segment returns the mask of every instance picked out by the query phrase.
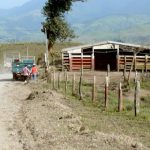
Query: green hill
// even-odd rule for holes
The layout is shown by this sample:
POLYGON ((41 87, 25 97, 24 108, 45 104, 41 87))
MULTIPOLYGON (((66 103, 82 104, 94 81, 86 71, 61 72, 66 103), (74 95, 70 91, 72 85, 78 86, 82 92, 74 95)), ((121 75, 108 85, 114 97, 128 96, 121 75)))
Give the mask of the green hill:
POLYGON ((81 41, 81 40, 85 42, 90 41, 110 40, 122 41, 127 42, 143 43, 148 43, 150 40, 150 16, 143 15, 139 16, 119 15, 113 15, 111 16, 107 16, 100 19, 94 20, 96 21, 87 22, 80 24, 74 24, 73 27, 76 32, 76 33, 78 36, 77 40, 81 41))
MULTIPOLYGON (((128 42, 141 43, 149 43, 150 39, 150 11, 149 7, 150 1, 148 0, 139 1, 133 0, 121 0, 123 1, 117 0, 113 1, 109 0, 88 0, 83 3, 79 2, 74 3, 72 10, 66 14, 66 18, 76 33, 77 37, 74 41, 85 42, 93 42, 105 40, 111 40, 128 42)), ((6 10, 0 10, 0 43, 7 42, 16 42, 14 41, 21 42, 38 42, 45 41, 45 37, 41 31, 41 23, 44 19, 41 13, 42 12, 42 8, 46 0, 31 0, 25 4, 21 6, 6 10)))

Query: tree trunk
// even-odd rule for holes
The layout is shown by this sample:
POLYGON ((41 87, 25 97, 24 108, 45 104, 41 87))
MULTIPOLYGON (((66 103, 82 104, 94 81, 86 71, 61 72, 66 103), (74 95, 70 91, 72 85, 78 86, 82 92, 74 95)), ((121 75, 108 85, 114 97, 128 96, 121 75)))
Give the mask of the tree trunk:
POLYGON ((53 48, 54 44, 50 42, 48 42, 48 56, 49 54, 48 58, 48 60, 50 55, 51 57, 52 61, 51 59, 52 65, 54 65, 54 55, 53 48))

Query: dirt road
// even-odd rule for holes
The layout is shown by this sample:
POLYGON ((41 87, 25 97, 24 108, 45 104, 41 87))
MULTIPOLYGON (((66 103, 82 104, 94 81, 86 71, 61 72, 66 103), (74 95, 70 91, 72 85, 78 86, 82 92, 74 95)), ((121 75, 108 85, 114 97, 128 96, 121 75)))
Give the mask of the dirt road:
POLYGON ((42 84, 32 83, 25 85, 21 82, 15 82, 11 80, 11 74, 4 74, 0 76, 0 139, 0 150, 64 150, 94 150, 120 150, 133 149, 142 150, 147 149, 141 144, 136 142, 133 138, 123 135, 108 134, 96 131, 94 132, 89 130, 82 122, 82 118, 74 113, 73 109, 68 105, 63 96, 55 91, 47 90, 41 86, 43 86, 42 84))
POLYGON ((15 82, 12 81, 12 75, 10 74, 0 74, 0 150, 21 150, 22 146, 18 141, 19 141, 17 134, 17 130, 14 130, 14 126, 15 120, 18 116, 19 115, 18 113, 22 105, 22 103, 21 101, 26 98, 27 95, 29 95, 29 91, 25 92, 21 92, 21 88, 22 84, 15 82))

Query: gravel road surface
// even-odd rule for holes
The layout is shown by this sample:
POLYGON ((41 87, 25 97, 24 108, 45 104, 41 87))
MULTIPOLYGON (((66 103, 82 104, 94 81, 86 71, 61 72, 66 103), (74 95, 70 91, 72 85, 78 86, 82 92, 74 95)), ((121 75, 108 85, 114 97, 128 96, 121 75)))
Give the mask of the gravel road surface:
POLYGON ((19 142, 19 140, 17 136, 17 132, 18 131, 14 130, 14 126, 15 120, 18 116, 19 115, 18 112, 20 109, 22 105, 22 104, 21 100, 25 98, 28 94, 28 92, 22 92, 21 87, 24 85, 20 82, 14 82, 12 79, 12 75, 9 73, 5 74, 0 74, 0 150, 21 150, 22 145, 19 142))

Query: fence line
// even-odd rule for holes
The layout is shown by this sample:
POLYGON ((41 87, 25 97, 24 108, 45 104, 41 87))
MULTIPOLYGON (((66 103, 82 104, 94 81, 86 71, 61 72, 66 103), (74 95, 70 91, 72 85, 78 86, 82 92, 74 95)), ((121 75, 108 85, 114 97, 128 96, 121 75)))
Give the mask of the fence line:
MULTIPOLYGON (((97 77, 95 74, 93 77, 93 81, 92 83, 88 82, 83 81, 84 76, 83 74, 83 70, 81 69, 80 75, 78 79, 76 73, 74 73, 70 75, 69 74, 67 71, 63 72, 57 72, 56 73, 54 69, 53 72, 49 72, 47 79, 48 84, 51 84, 52 89, 64 90, 65 98, 66 98, 68 97, 66 96, 71 93, 72 96, 78 96, 79 100, 83 100, 85 95, 87 95, 86 98, 90 100, 91 98, 92 102, 92 103, 99 102, 104 103, 104 107, 105 111, 108 111, 110 109, 111 105, 111 95, 109 99, 109 95, 111 94, 111 73, 110 75, 108 70, 108 72, 104 82, 101 86, 101 91, 100 91, 98 87, 98 82, 97 77), (100 99, 99 100, 98 96, 105 97, 100 99), (63 77, 63 73, 64 73, 64 79, 63 77), (102 95, 99 93, 102 92, 102 95), (57 82, 57 87, 56 85, 57 82), (104 90, 102 90, 103 89, 104 87, 104 90), (56 76, 57 74, 57 78, 56 76), (78 87, 77 85, 78 83, 78 87), (70 93, 69 92, 70 89, 70 93)), ((135 93, 133 94, 134 98, 134 104, 133 102, 135 115, 136 117, 140 112, 140 86, 139 75, 142 75, 141 79, 145 75, 135 72, 135 78, 133 83, 135 83, 135 93)), ((119 112, 123 111, 124 107, 125 107, 123 103, 124 103, 123 98, 123 88, 122 90, 123 85, 120 81, 117 87, 118 87, 116 91, 116 102, 118 96, 118 103, 116 106, 116 108, 118 111, 119 112)), ((147 77, 149 77, 149 74, 146 74, 147 77)))

